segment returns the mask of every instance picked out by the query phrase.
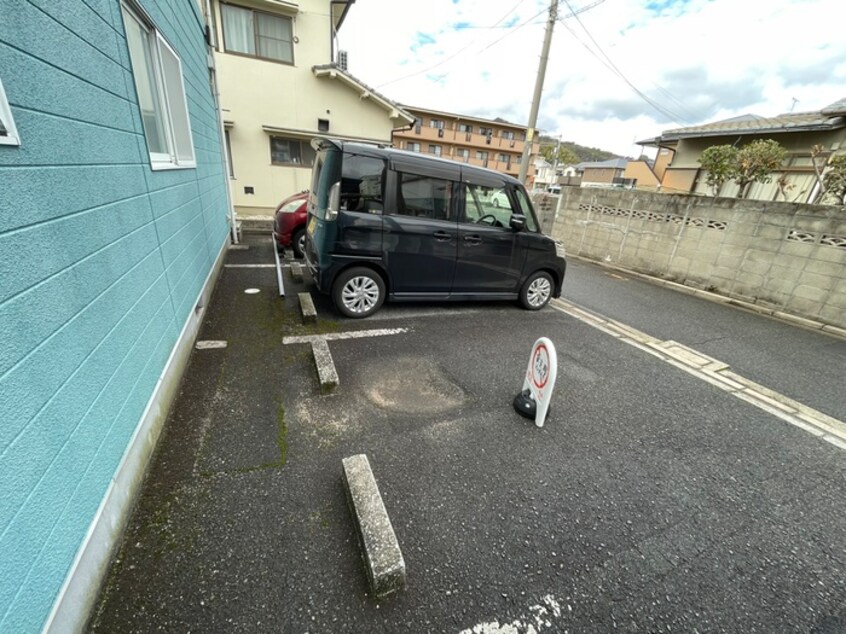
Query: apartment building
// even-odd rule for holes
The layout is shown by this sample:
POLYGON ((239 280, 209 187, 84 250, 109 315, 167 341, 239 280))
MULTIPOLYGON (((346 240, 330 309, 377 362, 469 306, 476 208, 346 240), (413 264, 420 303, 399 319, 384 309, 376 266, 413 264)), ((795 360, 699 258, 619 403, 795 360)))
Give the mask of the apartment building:
MULTIPOLYGON (((403 105, 403 109, 415 117, 415 123, 408 128, 394 129, 393 142, 395 147, 489 168, 517 177, 519 173, 523 150, 526 142, 526 127, 513 124, 499 118, 492 120, 458 114, 403 105)), ((531 187, 535 174, 535 159, 540 147, 537 139, 532 145, 526 184, 531 187)))

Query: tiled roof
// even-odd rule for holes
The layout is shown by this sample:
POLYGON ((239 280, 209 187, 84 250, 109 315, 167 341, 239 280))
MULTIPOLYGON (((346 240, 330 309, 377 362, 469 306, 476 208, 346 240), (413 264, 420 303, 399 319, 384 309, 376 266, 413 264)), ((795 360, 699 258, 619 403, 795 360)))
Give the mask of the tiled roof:
POLYGON ((824 114, 842 114, 846 113, 846 98, 843 98, 824 108, 820 111, 824 114))
POLYGON ((752 114, 747 114, 716 122, 664 131, 659 137, 638 142, 647 145, 654 145, 660 142, 668 142, 686 138, 720 136, 739 134, 760 134, 839 129, 846 126, 846 117, 837 115, 846 115, 846 98, 815 112, 787 113, 771 117, 763 117, 752 114))
POLYGON ((583 170, 587 168, 600 169, 625 169, 628 163, 628 159, 616 158, 598 162, 581 162, 573 167, 578 170, 583 170))
POLYGON ((773 117, 757 117, 752 115, 696 126, 669 130, 662 133, 663 138, 698 136, 713 136, 726 133, 753 133, 784 132, 797 129, 820 129, 841 127, 846 124, 843 120, 837 121, 838 117, 833 118, 818 112, 784 114, 773 117))

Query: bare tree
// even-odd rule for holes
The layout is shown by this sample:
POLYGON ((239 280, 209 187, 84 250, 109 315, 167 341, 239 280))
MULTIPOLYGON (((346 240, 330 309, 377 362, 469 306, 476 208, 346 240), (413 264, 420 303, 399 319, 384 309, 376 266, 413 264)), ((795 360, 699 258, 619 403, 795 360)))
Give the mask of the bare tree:
POLYGON ((826 190, 824 175, 826 169, 826 165, 831 154, 822 144, 816 144, 811 149, 811 158, 817 184, 817 190, 813 200, 809 202, 814 202, 822 200, 825 196, 826 190))
POLYGON ((827 199, 832 200, 834 205, 842 205, 846 204, 846 154, 834 155, 829 159, 827 168, 823 180, 827 199))

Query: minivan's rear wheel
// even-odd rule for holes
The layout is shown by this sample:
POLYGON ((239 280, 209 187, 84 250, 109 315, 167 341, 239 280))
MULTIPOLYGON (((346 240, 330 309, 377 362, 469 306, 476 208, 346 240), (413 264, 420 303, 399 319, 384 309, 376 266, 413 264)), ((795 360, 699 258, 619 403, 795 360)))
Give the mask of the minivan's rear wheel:
POLYGON ((549 301, 552 295, 553 289, 553 281, 550 274, 544 271, 540 271, 533 274, 527 279, 522 288, 520 294, 520 301, 523 307, 529 310, 538 310, 544 307, 549 301))
POLYGON ((303 258, 304 256, 306 234, 304 228, 300 228, 293 233, 291 245, 292 244, 294 255, 297 258, 303 258))
POLYGON ((380 275, 371 269, 363 267, 355 267, 343 271, 334 282, 332 295, 335 306, 345 316, 355 318, 364 318, 376 312, 385 300, 385 284, 380 275))

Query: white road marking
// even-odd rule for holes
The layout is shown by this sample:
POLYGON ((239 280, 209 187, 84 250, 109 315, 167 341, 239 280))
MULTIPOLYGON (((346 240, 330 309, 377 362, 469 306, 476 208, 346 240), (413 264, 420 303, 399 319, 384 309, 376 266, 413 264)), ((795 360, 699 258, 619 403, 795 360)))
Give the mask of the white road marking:
POLYGON ((256 288, 248 288, 243 291, 247 294, 256 294, 260 293, 260 289, 256 288))
POLYGON ((549 304, 554 308, 652 355, 773 415, 842 449, 846 449, 846 423, 754 382, 729 370, 729 365, 674 341, 662 341, 622 323, 590 312, 566 300, 555 299, 549 304))
MULTIPOLYGON (((227 268, 275 268, 276 264, 225 264, 224 267, 227 268)), ((291 265, 283 265, 284 268, 291 265)))
POLYGON ((394 328, 392 329, 382 329, 366 330, 336 333, 331 333, 315 335, 284 337, 283 344, 312 343, 320 340, 327 341, 362 338, 399 334, 408 332, 408 328, 394 328))
MULTIPOLYGON (((560 631, 559 622, 564 612, 556 598, 550 594, 543 597, 541 604, 530 606, 526 615, 508 622, 501 623, 497 620, 480 623, 470 628, 461 630, 460 634, 537 634, 547 629, 555 627, 555 631, 560 631)), ((572 607, 568 605, 568 612, 572 611, 572 607)))
POLYGON ((236 245, 230 245, 229 248, 231 250, 247 250, 251 247, 248 245, 238 244, 236 245))
POLYGON ((206 340, 202 341, 197 341, 195 347, 195 348, 199 350, 208 349, 218 349, 227 347, 227 341, 219 340, 206 340))

